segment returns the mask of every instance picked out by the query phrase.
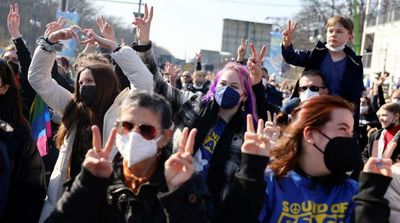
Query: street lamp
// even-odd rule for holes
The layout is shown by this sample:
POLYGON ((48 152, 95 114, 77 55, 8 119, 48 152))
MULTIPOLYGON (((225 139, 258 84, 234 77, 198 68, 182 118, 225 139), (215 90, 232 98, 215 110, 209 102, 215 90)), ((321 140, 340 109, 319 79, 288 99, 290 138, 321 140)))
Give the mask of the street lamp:
POLYGON ((30 48, 33 49, 36 39, 35 33, 39 33, 36 31, 39 30, 43 24, 39 21, 38 14, 40 14, 40 7, 42 3, 40 0, 39 2, 33 3, 32 6, 32 12, 30 20, 29 18, 30 29, 29 38, 30 48))
POLYGON ((30 19, 29 21, 30 25, 34 26, 38 28, 42 27, 41 26, 41 22, 33 19, 30 19))

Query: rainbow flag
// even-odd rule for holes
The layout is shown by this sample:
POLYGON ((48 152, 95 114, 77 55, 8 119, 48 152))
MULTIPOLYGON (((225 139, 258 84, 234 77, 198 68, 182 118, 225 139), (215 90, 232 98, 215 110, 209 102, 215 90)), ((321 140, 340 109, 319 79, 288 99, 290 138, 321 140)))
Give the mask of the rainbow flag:
POLYGON ((50 119, 50 115, 48 107, 46 103, 42 99, 39 95, 36 95, 34 100, 31 106, 30 113, 30 117, 29 119, 31 124, 32 134, 35 141, 36 141, 37 147, 41 156, 45 156, 48 152, 48 145, 47 140, 52 137, 51 124, 50 119))

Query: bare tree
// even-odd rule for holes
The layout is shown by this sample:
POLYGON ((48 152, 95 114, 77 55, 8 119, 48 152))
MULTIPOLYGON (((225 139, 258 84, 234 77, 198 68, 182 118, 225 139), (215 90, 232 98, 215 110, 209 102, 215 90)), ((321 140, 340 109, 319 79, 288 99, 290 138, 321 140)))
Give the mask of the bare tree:
MULTIPOLYGON (((320 37, 320 40, 324 41, 326 37, 326 29, 325 25, 327 20, 331 17, 335 15, 344 15, 350 17, 354 20, 353 16, 354 14, 354 0, 304 0, 303 3, 303 8, 297 15, 294 19, 298 22, 298 26, 296 38, 294 39, 294 43, 297 48, 309 48, 316 44, 317 37, 320 37)), ((359 31, 359 42, 361 42, 363 27, 365 16, 366 0, 358 0, 357 3, 359 31)))

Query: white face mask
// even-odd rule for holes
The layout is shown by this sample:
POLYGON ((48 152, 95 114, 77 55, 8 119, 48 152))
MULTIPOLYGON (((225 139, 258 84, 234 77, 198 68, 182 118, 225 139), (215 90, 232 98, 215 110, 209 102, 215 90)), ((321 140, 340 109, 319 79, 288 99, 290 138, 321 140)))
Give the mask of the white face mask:
POLYGON ((267 85, 267 80, 264 78, 262 78, 262 83, 265 88, 267 85))
POLYGON ((116 139, 116 145, 124 160, 128 161, 128 168, 144 160, 156 155, 157 151, 157 142, 161 139, 162 135, 155 139, 147 140, 138 133, 132 131, 125 135, 117 134, 116 139))
POLYGON ((392 100, 392 103, 395 103, 400 105, 400 99, 396 99, 392 100))
POLYGON ((360 106, 360 114, 363 114, 368 112, 368 108, 370 107, 367 106, 360 106))
POLYGON ((337 52, 341 51, 345 48, 345 44, 335 47, 330 46, 328 43, 324 46, 327 48, 327 49, 333 52, 337 52))
POLYGON ((300 92, 300 96, 299 97, 301 101, 302 102, 307 100, 313 97, 318 96, 319 96, 319 92, 314 92, 309 89, 305 90, 307 91, 300 92))

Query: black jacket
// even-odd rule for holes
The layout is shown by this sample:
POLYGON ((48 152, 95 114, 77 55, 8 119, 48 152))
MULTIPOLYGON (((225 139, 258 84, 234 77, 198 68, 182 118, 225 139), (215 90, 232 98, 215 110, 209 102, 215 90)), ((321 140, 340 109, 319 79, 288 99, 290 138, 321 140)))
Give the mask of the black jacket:
MULTIPOLYGON (((374 141, 379 140, 380 137, 383 130, 384 129, 380 129, 372 134, 371 135, 368 140, 368 143, 361 155, 364 163, 368 160, 368 158, 372 156, 373 145, 374 141)), ((400 143, 398 142, 396 147, 391 157, 391 158, 394 164, 399 157, 400 153, 400 143)))
POLYGON ((6 132, 0 131, 0 140, 6 144, 6 145, 11 166, 11 174, 6 207, 5 208, 5 217, 1 222, 38 222, 46 192, 44 172, 44 167, 35 143, 31 135, 29 128, 22 125, 17 126, 13 126, 14 130, 13 132, 6 132))
MULTIPOLYGON (((346 46, 344 50, 348 58, 348 61, 343 75, 343 79, 341 85, 342 92, 340 96, 354 104, 355 108, 354 118, 355 123, 354 124, 355 130, 358 130, 359 114, 360 99, 362 91, 363 85, 363 68, 361 58, 361 56, 357 56, 354 51, 350 48, 346 46)), ((320 66, 322 63, 325 57, 329 52, 324 43, 319 41, 313 50, 305 50, 295 51, 292 44, 286 50, 282 44, 282 55, 287 63, 297 66, 305 67, 305 70, 320 70, 320 66)), ((298 81, 291 98, 298 97, 298 81)))
POLYGON ((202 207, 204 202, 203 198, 207 197, 207 189, 202 179, 195 175, 188 181, 176 190, 171 193, 167 190, 164 174, 163 161, 148 182, 140 186, 138 193, 136 194, 123 183, 122 166, 122 158, 117 154, 114 165, 114 175, 108 179, 95 177, 88 171, 83 168, 81 172, 76 178, 71 188, 65 192, 59 201, 56 208, 46 222, 121 222, 148 223, 177 222, 206 222, 206 213, 202 207))

